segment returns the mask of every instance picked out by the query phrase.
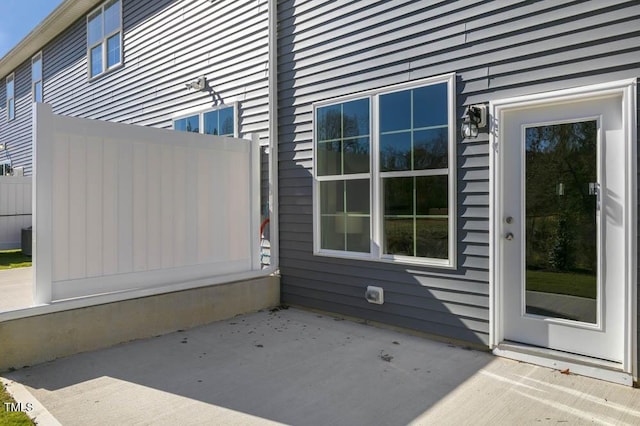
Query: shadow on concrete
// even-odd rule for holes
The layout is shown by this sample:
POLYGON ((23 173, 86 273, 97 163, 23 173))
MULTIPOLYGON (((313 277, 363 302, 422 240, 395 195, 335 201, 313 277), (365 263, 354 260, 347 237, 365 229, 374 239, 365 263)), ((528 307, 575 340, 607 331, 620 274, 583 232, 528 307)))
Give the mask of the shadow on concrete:
POLYGON ((51 415, 63 425, 114 424, 194 425, 207 424, 260 424, 279 423, 312 425, 487 424, 586 423, 609 424, 638 424, 640 420, 640 400, 635 389, 496 357, 486 353, 320 314, 291 308, 242 316, 190 330, 73 356, 6 374, 8 391, 23 395, 17 401, 45 407, 50 413, 40 412, 41 418, 51 415))
POLYGON ((26 386, 62 424, 77 424, 98 419, 105 424, 129 424, 138 422, 186 424, 194 419, 217 423, 230 421, 269 420, 290 424, 407 424, 441 400, 494 359, 490 354, 427 340, 419 337, 295 309, 248 315, 198 328, 94 352, 81 354, 10 373, 5 376, 26 386))

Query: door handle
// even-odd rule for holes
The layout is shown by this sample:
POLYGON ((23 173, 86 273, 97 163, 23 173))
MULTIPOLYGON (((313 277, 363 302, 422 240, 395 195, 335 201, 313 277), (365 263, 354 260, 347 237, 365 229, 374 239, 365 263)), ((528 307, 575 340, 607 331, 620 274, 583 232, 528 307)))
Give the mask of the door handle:
POLYGON ((596 210, 600 211, 601 207, 601 187, 599 183, 597 182, 590 182, 589 185, 589 195, 595 195, 596 197, 596 210))
POLYGON ((509 232, 505 235, 505 239, 510 241, 513 240, 514 236, 514 234, 510 232, 509 232))

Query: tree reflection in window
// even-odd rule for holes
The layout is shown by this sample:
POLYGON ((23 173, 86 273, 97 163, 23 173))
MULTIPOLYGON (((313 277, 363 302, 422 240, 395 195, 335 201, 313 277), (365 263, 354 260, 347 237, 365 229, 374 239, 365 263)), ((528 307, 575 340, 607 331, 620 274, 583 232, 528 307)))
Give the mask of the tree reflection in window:
MULTIPOLYGON (((526 190, 525 194, 526 214, 526 247, 527 291, 562 294, 578 297, 595 299, 597 291, 597 249, 596 196, 590 188, 597 182, 597 121, 584 121, 572 123, 548 125, 527 128, 525 132, 526 166, 526 190)), ((595 323, 595 304, 594 309, 580 318, 568 318, 595 323)), ((542 313, 536 308, 527 306, 527 313, 542 313)), ((562 312, 554 312, 552 316, 566 318, 562 312)))
POLYGON ((346 102, 317 108, 316 113, 316 175, 324 179, 320 183, 320 247, 326 249, 355 252, 370 252, 370 138, 369 99, 358 99, 346 102))
POLYGON ((446 259, 448 255, 448 168, 449 140, 447 83, 440 83, 417 88, 380 95, 380 167, 383 184, 384 219, 383 223, 384 249, 384 254, 441 259, 446 259))

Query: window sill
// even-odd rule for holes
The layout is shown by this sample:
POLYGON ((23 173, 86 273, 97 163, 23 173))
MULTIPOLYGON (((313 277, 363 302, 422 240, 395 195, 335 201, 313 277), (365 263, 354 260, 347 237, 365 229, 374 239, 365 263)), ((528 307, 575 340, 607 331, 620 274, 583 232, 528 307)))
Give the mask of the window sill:
POLYGON ((92 77, 88 77, 87 81, 91 83, 92 82, 99 80, 107 75, 108 75, 124 67, 124 62, 121 62, 107 69, 103 72, 97 75, 92 77))
POLYGON ((318 251, 314 251, 314 256, 351 260, 361 260, 373 262, 391 264, 413 266, 451 270, 457 269, 454 259, 434 259, 402 257, 394 257, 390 255, 384 255, 380 257, 376 257, 368 253, 348 252, 322 249, 318 251))

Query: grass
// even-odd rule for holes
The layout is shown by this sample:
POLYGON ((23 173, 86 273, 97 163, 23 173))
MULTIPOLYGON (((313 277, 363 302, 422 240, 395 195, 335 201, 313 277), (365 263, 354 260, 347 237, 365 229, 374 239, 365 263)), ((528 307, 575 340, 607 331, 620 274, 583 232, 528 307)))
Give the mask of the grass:
POLYGON ((596 278, 592 275, 568 272, 564 273, 527 270, 526 272, 527 290, 568 295, 588 298, 592 299, 596 299, 596 278))
POLYGON ((30 426, 35 424, 24 412, 18 411, 14 412, 12 411, 8 411, 5 407, 5 403, 16 403, 6 391, 3 384, 0 383, 0 425, 14 425, 19 426, 24 425, 28 425, 30 426))
POLYGON ((26 267, 32 266, 32 261, 31 257, 26 255, 22 254, 21 250, 4 250, 0 252, 0 270, 17 268, 26 267))

